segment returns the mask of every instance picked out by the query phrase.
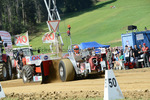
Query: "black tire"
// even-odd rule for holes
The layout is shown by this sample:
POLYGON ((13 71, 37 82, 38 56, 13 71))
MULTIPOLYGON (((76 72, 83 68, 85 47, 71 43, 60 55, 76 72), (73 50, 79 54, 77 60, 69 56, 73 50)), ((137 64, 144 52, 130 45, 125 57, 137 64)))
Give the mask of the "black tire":
POLYGON ((33 77, 33 67, 28 65, 25 65, 22 70, 22 78, 24 83, 26 83, 32 81, 33 77))
POLYGON ((73 66, 70 60, 68 59, 64 59, 60 61, 59 66, 59 74, 60 78, 63 82, 67 81, 71 81, 74 80, 75 76, 75 71, 73 66))
POLYGON ((3 81, 7 80, 8 77, 6 64, 4 63, 0 63, 0 80, 3 81))
POLYGON ((11 80, 12 78, 12 66, 10 58, 8 58, 7 61, 7 68, 8 80, 11 80))

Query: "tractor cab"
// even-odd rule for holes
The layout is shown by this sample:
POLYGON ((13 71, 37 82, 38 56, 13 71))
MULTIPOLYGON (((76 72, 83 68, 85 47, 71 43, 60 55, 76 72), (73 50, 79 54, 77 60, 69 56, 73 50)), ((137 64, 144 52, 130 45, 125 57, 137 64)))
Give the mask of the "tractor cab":
POLYGON ((13 56, 16 60, 17 54, 18 53, 20 52, 18 51, 22 51, 24 56, 32 56, 33 55, 33 51, 32 47, 25 47, 23 48, 14 48, 13 51, 13 56))
POLYGON ((37 51, 38 50, 33 50, 32 47, 23 47, 21 48, 13 48, 13 52, 12 65, 14 69, 13 69, 16 74, 17 72, 16 76, 17 74, 17 78, 21 78, 21 74, 23 66, 26 65, 26 57, 30 57, 33 56, 33 51, 37 51))

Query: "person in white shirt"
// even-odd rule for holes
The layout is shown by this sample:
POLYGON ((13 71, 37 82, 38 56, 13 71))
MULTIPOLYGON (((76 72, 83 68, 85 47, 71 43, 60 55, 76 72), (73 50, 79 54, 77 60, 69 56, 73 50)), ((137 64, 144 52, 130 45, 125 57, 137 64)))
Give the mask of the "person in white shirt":
POLYGON ((130 62, 129 51, 127 44, 125 47, 124 54, 125 54, 125 58, 126 62, 130 62))

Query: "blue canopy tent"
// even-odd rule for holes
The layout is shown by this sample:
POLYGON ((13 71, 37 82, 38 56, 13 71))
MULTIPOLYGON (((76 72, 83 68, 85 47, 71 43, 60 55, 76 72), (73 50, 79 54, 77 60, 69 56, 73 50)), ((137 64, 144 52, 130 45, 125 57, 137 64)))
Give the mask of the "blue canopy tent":
POLYGON ((85 49, 94 47, 97 48, 101 47, 102 48, 107 48, 111 46, 109 45, 103 45, 98 43, 94 41, 95 42, 86 42, 82 43, 79 45, 80 49, 85 49))

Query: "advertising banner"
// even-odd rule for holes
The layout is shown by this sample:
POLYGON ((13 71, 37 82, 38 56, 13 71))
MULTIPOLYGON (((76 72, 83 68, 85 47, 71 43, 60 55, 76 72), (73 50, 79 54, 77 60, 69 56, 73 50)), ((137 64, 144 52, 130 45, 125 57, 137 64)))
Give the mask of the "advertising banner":
POLYGON ((47 32, 47 34, 46 32, 42 38, 43 43, 54 43, 55 41, 55 33, 51 32, 47 32))
POLYGON ((16 35, 14 36, 15 38, 15 45, 18 46, 25 46, 29 45, 28 31, 25 33, 20 35, 16 35))
POLYGON ((11 36, 9 32, 4 31, 0 31, 1 40, 3 44, 3 47, 5 43, 7 43, 7 47, 4 47, 7 55, 12 56, 13 56, 12 49, 12 45, 11 36))

